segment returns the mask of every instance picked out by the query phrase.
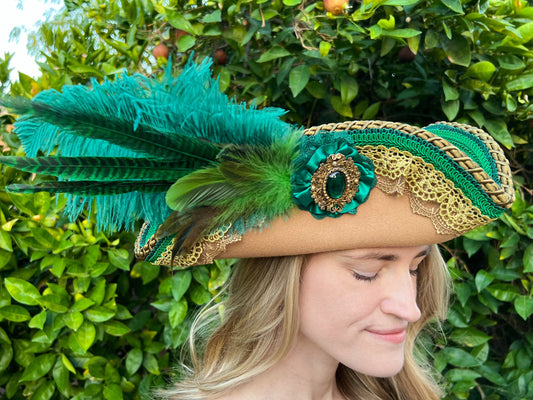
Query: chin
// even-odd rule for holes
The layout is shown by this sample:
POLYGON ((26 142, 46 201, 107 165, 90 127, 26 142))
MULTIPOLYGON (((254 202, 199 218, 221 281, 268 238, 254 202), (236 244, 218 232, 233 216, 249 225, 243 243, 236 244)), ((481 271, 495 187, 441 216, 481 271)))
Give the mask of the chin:
POLYGON ((364 366, 358 365, 351 366, 347 365, 350 368, 357 372, 370 376, 380 378, 387 378, 392 377, 396 375, 403 369, 404 361, 403 357, 400 359, 390 359, 379 362, 378 360, 374 360, 365 364, 364 366))

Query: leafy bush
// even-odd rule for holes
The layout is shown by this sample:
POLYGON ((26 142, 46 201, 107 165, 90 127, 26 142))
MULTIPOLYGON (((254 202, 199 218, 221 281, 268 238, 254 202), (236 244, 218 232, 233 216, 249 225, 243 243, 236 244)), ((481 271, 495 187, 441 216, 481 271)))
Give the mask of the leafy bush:
MULTIPOLYGON (((533 109, 528 96, 533 94, 533 9, 526 1, 388 0, 353 2, 345 14, 335 17, 324 12, 322 3, 297 0, 200 2, 137 0, 67 0, 66 11, 34 34, 36 49, 47 57, 41 65, 42 76, 36 81, 20 73, 18 82, 11 85, 11 93, 31 97, 41 90, 60 87, 67 83, 89 84, 89 78, 109 78, 122 69, 157 75, 168 60, 152 56, 153 47, 161 43, 168 47, 176 73, 194 50, 196 58, 215 57, 215 71, 222 89, 237 98, 260 106, 275 105, 289 110, 286 119, 306 126, 352 118, 367 119, 378 118, 422 125, 443 119, 469 123, 487 129, 506 149, 516 176, 517 202, 500 220, 445 245, 449 266, 456 283, 456 292, 445 329, 448 341, 438 340, 434 349, 434 366, 446 377, 447 399, 533 399, 533 298, 533 235, 531 123, 533 109)), ((106 399, 137 398, 149 387, 161 383, 171 370, 195 310, 213 296, 229 274, 227 263, 175 272, 132 260, 133 234, 124 233, 106 234, 95 231, 90 217, 70 223, 61 214, 63 200, 46 195, 9 195, 2 191, 0 198, 0 384, 0 398, 19 399, 102 398, 106 399)), ((13 115, 2 115, 4 151, 13 154, 21 151, 15 137, 10 133, 13 115)), ((0 186, 31 178, 3 166, 0 186)), ((0 77, 6 77, 8 62, 0 63, 0 77)))

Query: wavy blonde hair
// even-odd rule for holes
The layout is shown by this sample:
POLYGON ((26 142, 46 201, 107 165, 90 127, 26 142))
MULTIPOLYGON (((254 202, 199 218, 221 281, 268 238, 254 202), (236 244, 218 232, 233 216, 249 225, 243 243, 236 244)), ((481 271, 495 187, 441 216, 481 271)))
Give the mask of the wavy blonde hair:
MULTIPOLYGON (((216 320, 220 320, 220 304, 215 304, 206 309, 193 324, 189 340, 192 368, 189 373, 172 387, 158 394, 160 398, 187 400, 210 400, 228 393, 237 386, 262 373, 286 356, 294 343, 299 329, 299 294, 301 273, 305 265, 306 256, 283 257, 242 260, 235 266, 229 287, 229 293, 224 305, 222 322, 209 336, 204 347, 200 350, 194 344, 202 334, 216 320)), ((417 351, 416 339, 430 321, 439 321, 445 318, 447 312, 450 284, 448 270, 435 244, 419 269, 417 301, 422 314, 419 321, 409 325, 405 347, 405 363, 401 372, 392 378, 378 378, 360 374, 342 365, 337 369, 337 385, 342 394, 348 399, 403 400, 436 400, 440 398, 441 392, 431 373, 431 369, 423 360, 422 352, 417 351)))

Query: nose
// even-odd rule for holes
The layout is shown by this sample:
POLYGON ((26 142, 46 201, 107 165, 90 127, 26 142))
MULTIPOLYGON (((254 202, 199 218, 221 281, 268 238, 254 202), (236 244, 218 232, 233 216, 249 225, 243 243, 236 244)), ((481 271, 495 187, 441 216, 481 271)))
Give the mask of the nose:
POLYGON ((408 268, 406 273, 402 267, 402 270, 392 275, 388 284, 389 288, 386 296, 382 299, 381 308, 384 313, 393 315, 403 320, 410 322, 415 322, 421 318, 421 312, 417 304, 417 298, 416 279, 410 272, 408 268))

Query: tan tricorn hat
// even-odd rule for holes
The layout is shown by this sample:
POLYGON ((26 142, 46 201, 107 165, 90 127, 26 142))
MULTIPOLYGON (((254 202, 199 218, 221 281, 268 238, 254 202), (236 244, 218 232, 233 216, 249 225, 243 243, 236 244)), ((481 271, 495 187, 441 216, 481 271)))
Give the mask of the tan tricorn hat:
POLYGON ((0 157, 0 162, 33 173, 56 176, 57 180, 41 182, 41 175, 33 184, 13 184, 7 189, 18 192, 44 191, 68 194, 66 213, 74 218, 87 206, 96 212, 97 227, 107 230, 133 228, 138 220, 147 221, 139 234, 135 249, 137 257, 157 264, 184 267, 208 263, 217 258, 256 257, 302 254, 359 247, 406 246, 443 242, 496 219, 513 202, 514 192, 510 168, 502 150, 492 137, 479 129, 456 123, 436 123, 422 128, 385 121, 354 121, 319 126, 305 130, 282 121, 283 110, 269 107, 260 110, 228 99, 211 76, 210 60, 197 65, 190 60, 178 78, 171 77, 170 65, 162 79, 123 75, 112 81, 64 87, 61 92, 50 90, 41 92, 31 100, 1 101, 20 116, 14 126, 26 152, 26 157, 0 157))
MULTIPOLYGON (((424 128, 383 121, 353 121, 324 125, 305 130, 291 177, 293 208, 269 222, 260 223, 243 234, 232 231, 230 223, 215 229, 188 248, 175 252, 178 237, 157 238, 155 228, 145 224, 137 241, 136 252, 138 256, 151 262, 166 265, 186 266, 210 263, 213 259, 279 256, 358 248, 412 246, 444 242, 491 221, 513 204, 514 192, 510 167, 500 147, 486 132, 468 125, 452 123, 437 123, 424 128), (342 212, 354 199, 356 193, 363 189, 369 192, 355 203, 355 212, 342 212), (361 174, 375 175, 375 181, 364 184, 361 174), (330 181, 341 178, 340 193, 334 193, 336 185, 330 181), (352 151, 349 155, 344 147, 348 141, 352 151), (348 198, 342 199, 343 193, 348 193, 348 198), (299 201, 298 196, 303 197, 308 201, 299 201), (367 160, 359 160, 360 155, 367 160)), ((261 183, 256 181, 254 190, 261 192, 261 183)))

